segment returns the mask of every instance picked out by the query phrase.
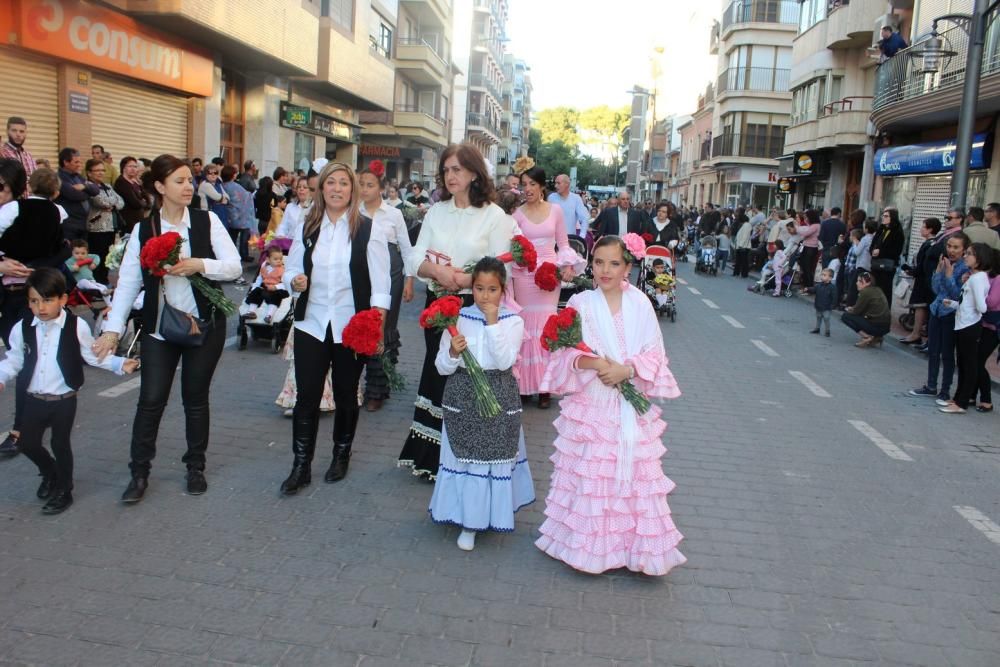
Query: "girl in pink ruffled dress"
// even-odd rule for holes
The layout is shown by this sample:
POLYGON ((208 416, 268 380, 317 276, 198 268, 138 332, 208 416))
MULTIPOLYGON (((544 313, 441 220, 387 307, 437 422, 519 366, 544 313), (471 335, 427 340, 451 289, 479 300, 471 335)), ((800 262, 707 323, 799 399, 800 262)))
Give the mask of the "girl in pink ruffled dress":
MULTIPOLYGON (((569 280, 586 267, 586 261, 577 254, 569 244, 561 208, 546 201, 544 194, 546 175, 541 167, 533 166, 520 175, 525 204, 514 211, 513 216, 521 231, 536 248, 538 266, 547 261, 559 267, 563 280, 569 280)), ((516 266, 512 270, 513 298, 522 309, 519 314, 524 321, 525 334, 515 369, 521 395, 525 397, 538 394, 538 406, 544 409, 549 407, 549 395, 539 389, 550 355, 540 346, 540 337, 545 323, 550 316, 556 313, 560 294, 560 290, 544 291, 535 284, 534 273, 516 266)))
POLYGON ((687 560, 677 548, 683 537, 674 524, 666 497, 676 485, 664 475, 660 459, 666 451, 660 439, 666 425, 656 404, 640 416, 615 387, 627 379, 650 398, 674 398, 681 394, 668 368, 660 328, 647 296, 626 282, 635 257, 641 257, 644 249, 638 236, 631 254, 618 236, 605 236, 595 246, 592 259, 596 288, 573 296, 568 304, 579 312, 583 326, 583 341, 603 358, 569 348, 551 353, 541 390, 564 395, 557 420, 553 474, 537 546, 549 555, 581 571, 595 574, 621 567, 651 575, 663 575, 687 560))

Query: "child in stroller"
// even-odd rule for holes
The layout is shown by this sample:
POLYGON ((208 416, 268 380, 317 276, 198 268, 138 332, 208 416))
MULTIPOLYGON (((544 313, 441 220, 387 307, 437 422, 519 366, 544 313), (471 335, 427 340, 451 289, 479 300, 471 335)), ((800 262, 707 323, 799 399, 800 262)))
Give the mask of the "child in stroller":
POLYGON ((657 316, 668 315, 673 322, 676 316, 675 279, 673 273, 673 256, 670 250, 658 245, 652 245, 647 248, 647 255, 643 260, 640 268, 639 285, 649 297, 657 316))
POLYGON ((774 251, 770 259, 763 266, 760 279, 746 289, 763 294, 769 291, 774 297, 783 296, 790 297, 793 293, 791 287, 795 265, 798 255, 790 256, 786 255, 783 241, 779 239, 774 242, 774 251))
POLYGON ((262 305, 268 305, 263 320, 264 324, 270 324, 278 308, 283 300, 288 299, 291 295, 282 287, 282 280, 284 272, 284 256, 280 247, 273 245, 266 249, 266 262, 261 267, 259 274, 245 300, 245 304, 256 307, 252 310, 248 309, 244 317, 249 320, 255 320, 262 305))
POLYGON ((716 247, 717 242, 715 236, 711 234, 707 234, 700 240, 700 249, 695 268, 696 272, 702 272, 716 275, 718 270, 716 259, 717 248, 716 247))

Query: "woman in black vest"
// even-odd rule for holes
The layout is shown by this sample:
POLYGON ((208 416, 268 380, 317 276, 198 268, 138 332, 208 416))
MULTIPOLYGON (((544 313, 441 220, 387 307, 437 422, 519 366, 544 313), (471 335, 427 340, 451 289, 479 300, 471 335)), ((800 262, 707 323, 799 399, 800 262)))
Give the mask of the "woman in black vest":
MULTIPOLYGON (((0 271, 3 275, 0 303, 0 337, 9 348, 9 333, 17 322, 31 314, 27 304, 26 279, 34 269, 43 267, 58 268, 69 255, 69 250, 64 242, 59 208, 51 201, 59 192, 60 180, 56 172, 46 168, 36 169, 27 183, 35 194, 21 199, 26 190, 25 171, 18 161, 4 159, 0 164, 0 203, 4 203, 0 211, 0 271)), ((16 443, 20 433, 21 420, 27 384, 19 381, 15 389, 15 413, 13 425, 8 435, 0 445, 0 456, 15 456, 18 452, 16 443)))
POLYGON ((181 390, 186 420, 187 451, 182 460, 187 466, 187 492, 195 496, 208 490, 204 471, 209 432, 209 387, 225 341, 225 316, 210 305, 205 297, 190 285, 189 276, 199 273, 211 281, 230 281, 242 275, 239 255, 227 231, 214 213, 188 209, 194 193, 191 170, 186 162, 169 155, 160 155, 143 175, 143 187, 155 199, 154 209, 150 216, 136 225, 126 247, 111 308, 101 336, 94 345, 94 351, 100 358, 115 349, 137 294, 144 289, 142 318, 143 336, 140 348, 141 384, 131 443, 131 480, 121 499, 127 503, 139 502, 146 491, 152 460, 155 456, 158 427, 168 400, 175 372, 182 359, 181 390), (200 346, 189 347, 167 342, 158 332, 162 300, 172 307, 210 322, 206 338, 200 346), (179 233, 185 240, 180 261, 161 279, 142 269, 140 263, 141 248, 150 238, 171 231, 179 233))
POLYGON ((320 404, 326 373, 332 369, 335 412, 333 431, 333 459, 324 479, 330 484, 346 477, 359 413, 357 397, 360 374, 365 362, 342 344, 342 331, 354 313, 371 308, 382 311, 383 321, 390 306, 390 256, 382 229, 360 213, 360 194, 356 176, 350 166, 330 162, 320 172, 315 202, 306 214, 301 233, 294 241, 287 260, 284 276, 286 287, 299 293, 294 316, 295 375, 298 393, 293 415, 293 468, 281 487, 282 495, 292 495, 311 483, 311 466, 316 444, 320 404))

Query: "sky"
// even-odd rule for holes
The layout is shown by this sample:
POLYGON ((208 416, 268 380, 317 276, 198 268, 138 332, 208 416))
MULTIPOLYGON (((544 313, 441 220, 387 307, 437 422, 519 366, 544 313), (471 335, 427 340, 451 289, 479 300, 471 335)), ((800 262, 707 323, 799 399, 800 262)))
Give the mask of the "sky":
POLYGON ((631 101, 628 91, 635 85, 649 86, 652 79, 652 59, 655 46, 663 46, 661 84, 669 93, 656 100, 658 112, 685 114, 695 110, 697 97, 716 76, 716 57, 708 53, 710 30, 713 20, 722 16, 723 0, 616 0, 612 2, 589 0, 509 0, 508 39, 506 50, 527 62, 531 69, 533 112, 560 105, 584 108, 605 104, 618 107, 631 101))

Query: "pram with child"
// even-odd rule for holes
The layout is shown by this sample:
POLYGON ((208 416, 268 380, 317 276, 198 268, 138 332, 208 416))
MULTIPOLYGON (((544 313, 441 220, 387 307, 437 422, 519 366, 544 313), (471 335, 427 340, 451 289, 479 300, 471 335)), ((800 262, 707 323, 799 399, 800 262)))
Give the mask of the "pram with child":
POLYGON ((651 245, 646 248, 646 254, 641 263, 640 268, 638 286, 647 294, 658 317, 668 316, 672 322, 676 320, 677 309, 675 288, 676 282, 674 275, 674 254, 669 248, 659 245, 651 245))
POLYGON ((746 289, 761 294, 770 293, 775 296, 783 296, 790 298, 795 294, 792 286, 798 270, 798 260, 802 249, 798 246, 787 257, 782 250, 781 254, 783 258, 780 271, 776 272, 772 265, 774 261, 774 255, 762 266, 760 279, 746 289), (780 275, 781 284, 779 289, 776 289, 776 275, 780 275))
POLYGON ((697 259, 695 271, 713 275, 717 275, 718 269, 716 260, 717 246, 715 235, 707 234, 700 241, 700 248, 697 259))
POLYGON ((249 338, 259 341, 270 341, 272 352, 276 353, 281 350, 293 325, 294 310, 293 305, 294 299, 283 287, 281 282, 284 270, 284 255, 288 249, 279 244, 273 243, 264 249, 258 274, 251 286, 246 298, 239 308, 239 319, 237 327, 237 343, 240 350, 246 349, 249 338))

